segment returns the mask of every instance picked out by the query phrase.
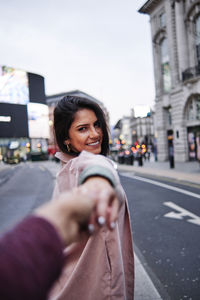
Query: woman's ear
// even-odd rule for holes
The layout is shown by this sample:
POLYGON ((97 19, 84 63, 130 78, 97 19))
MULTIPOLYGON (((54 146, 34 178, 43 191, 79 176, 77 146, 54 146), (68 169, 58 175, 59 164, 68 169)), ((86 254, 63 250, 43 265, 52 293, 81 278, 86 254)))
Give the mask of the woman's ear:
POLYGON ((64 143, 66 146, 69 145, 70 142, 68 138, 67 140, 64 141, 64 143))
POLYGON ((71 150, 70 146, 69 139, 68 139, 64 141, 65 146, 66 144, 67 150, 69 153, 71 150))

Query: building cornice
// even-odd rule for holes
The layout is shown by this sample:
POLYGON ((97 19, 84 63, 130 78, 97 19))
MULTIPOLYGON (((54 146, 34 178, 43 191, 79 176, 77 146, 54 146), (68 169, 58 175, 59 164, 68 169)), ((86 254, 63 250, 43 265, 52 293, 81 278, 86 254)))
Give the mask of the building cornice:
POLYGON ((161 1, 162 0, 148 0, 138 11, 138 12, 146 14, 149 14, 150 15, 152 11, 161 1))

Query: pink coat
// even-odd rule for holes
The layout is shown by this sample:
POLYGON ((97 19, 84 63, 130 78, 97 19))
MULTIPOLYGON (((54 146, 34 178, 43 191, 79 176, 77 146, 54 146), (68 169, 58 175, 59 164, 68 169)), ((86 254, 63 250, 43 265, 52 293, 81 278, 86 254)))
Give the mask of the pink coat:
POLYGON ((54 191, 54 196, 58 195, 59 193, 70 189, 78 185, 79 174, 87 167, 91 165, 97 165, 111 170, 117 183, 116 187, 117 195, 122 204, 115 230, 110 231, 106 228, 102 228, 96 235, 92 236, 87 240, 80 243, 76 243, 65 249, 67 256, 66 265, 63 270, 61 277, 55 285, 50 294, 50 299, 68 300, 133 300, 134 288, 134 261, 132 241, 129 213, 126 196, 124 191, 120 183, 118 175, 111 160, 101 155, 96 155, 83 151, 78 157, 74 158, 66 154, 61 153, 57 153, 57 156, 64 164, 57 176, 56 185, 54 191))

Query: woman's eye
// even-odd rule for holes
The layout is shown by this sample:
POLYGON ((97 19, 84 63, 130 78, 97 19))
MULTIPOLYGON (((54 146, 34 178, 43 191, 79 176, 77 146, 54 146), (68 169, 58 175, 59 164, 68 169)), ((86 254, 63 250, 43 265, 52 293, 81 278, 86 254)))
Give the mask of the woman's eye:
POLYGON ((100 127, 100 123, 98 122, 99 121, 95 122, 94 126, 98 128, 100 127))
POLYGON ((82 131, 86 130, 86 127, 82 127, 77 130, 82 131))

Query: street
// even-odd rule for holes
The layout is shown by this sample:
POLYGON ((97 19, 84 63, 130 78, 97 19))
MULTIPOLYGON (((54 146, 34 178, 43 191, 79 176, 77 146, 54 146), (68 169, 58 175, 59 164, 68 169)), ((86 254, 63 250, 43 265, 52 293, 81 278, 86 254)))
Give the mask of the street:
POLYGON ((22 163, 16 166, 10 166, 7 168, 0 171, 0 230, 1 232, 8 228, 22 218, 31 212, 35 208, 46 201, 50 200, 53 189, 54 180, 53 176, 45 166, 41 163, 22 163))
MULTIPOLYGON (((144 177, 136 176, 130 172, 120 172, 120 178, 128 198, 130 210, 135 251, 162 298, 163 299, 182 300, 186 299, 195 300, 200 300, 200 241, 199 237, 200 223, 200 189, 196 186, 179 184, 169 181, 165 182, 157 179, 149 179, 144 177)), ((58 170, 59 165, 53 162, 38 162, 32 163, 28 162, 15 166, 9 166, 5 169, 0 170, 0 227, 2 232, 26 215, 30 213, 35 207, 50 199, 55 181, 55 175, 58 170)))
POLYGON ((133 237, 135 245, 135 251, 142 262, 163 299, 189 299, 196 300, 200 299, 200 242, 199 238, 200 222, 200 208, 199 204, 200 198, 200 190, 197 188, 174 184, 166 183, 166 187, 162 187, 163 183, 159 184, 157 180, 147 180, 142 177, 131 175, 129 173, 121 175, 121 180, 128 197, 132 221, 133 237))

